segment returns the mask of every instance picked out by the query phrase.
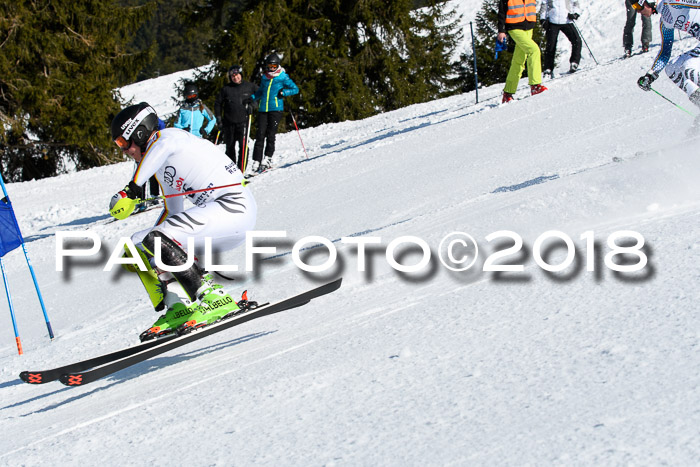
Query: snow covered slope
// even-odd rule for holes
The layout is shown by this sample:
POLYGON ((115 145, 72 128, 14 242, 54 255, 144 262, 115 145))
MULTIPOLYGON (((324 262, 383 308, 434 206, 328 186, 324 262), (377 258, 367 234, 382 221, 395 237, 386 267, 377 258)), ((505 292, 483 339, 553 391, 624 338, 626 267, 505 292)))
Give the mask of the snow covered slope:
MULTIPOLYGON (((105 465, 537 465, 696 464, 700 456, 700 319, 698 315, 700 265, 700 166, 698 141, 685 138, 693 119, 652 93, 642 93, 634 83, 653 61, 651 53, 616 62, 624 10, 617 2, 588 1, 587 30, 600 32, 586 37, 602 65, 586 60, 581 72, 548 82, 549 92, 528 98, 524 86, 513 104, 498 106, 501 85, 481 90, 479 105, 470 93, 360 120, 301 130, 309 156, 307 161, 295 132, 280 135, 275 160, 281 168, 256 178, 251 185, 259 205, 258 230, 286 230, 288 240, 277 243, 279 257, 260 262, 256 271, 224 285, 235 294, 247 288, 253 297, 275 300, 337 275, 346 277, 341 290, 301 308, 257 320, 157 357, 83 388, 67 388, 57 383, 29 387, 17 378, 20 370, 49 368, 135 344, 139 333, 157 318, 135 276, 101 270, 118 239, 153 223, 154 211, 107 225, 109 197, 125 185, 133 169, 132 162, 8 187, 58 337, 50 343, 21 250, 5 257, 25 355, 18 357, 7 311, 0 333, 0 465, 74 465, 98 458, 105 465), (305 274, 292 262, 291 244, 307 236, 321 236, 334 242, 343 263, 325 274, 305 274), (637 273, 615 273, 605 264, 610 234, 632 230, 644 237, 648 264, 637 273), (64 272, 56 272, 56 230, 97 232, 104 244, 101 257, 71 262, 64 272), (577 248, 574 262, 562 272, 549 274, 535 261, 538 237, 553 229, 569 236, 577 248), (423 239, 432 251, 431 263, 416 273, 400 274, 383 256, 393 240, 407 236, 423 239), (480 243, 479 261, 467 272, 452 272, 437 259, 442 241, 454 232, 467 232, 480 243), (523 237, 523 250, 496 262, 525 265, 522 272, 483 272, 486 257, 513 244, 504 238, 487 241, 488 235, 506 229, 523 237), (360 272, 356 247, 337 241, 343 237, 380 237, 380 244, 368 247, 366 270, 360 272)), ((554 265, 565 262, 566 248, 544 244, 541 255, 554 265)), ((664 77, 657 90, 685 105, 685 97, 664 77)), ((244 266, 243 248, 223 255, 219 262, 244 266)), ((422 256, 415 249, 394 255, 405 265, 417 264, 422 256)), ((319 264, 328 257, 322 248, 311 251, 310 263, 319 264)))

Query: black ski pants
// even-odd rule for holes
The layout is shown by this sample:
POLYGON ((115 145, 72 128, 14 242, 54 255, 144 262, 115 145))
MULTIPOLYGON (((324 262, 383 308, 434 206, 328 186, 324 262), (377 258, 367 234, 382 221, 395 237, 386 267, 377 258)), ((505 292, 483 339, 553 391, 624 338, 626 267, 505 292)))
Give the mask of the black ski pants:
MULTIPOLYGON (((245 172, 245 166, 247 165, 246 156, 244 153, 244 145, 246 145, 246 133, 248 125, 247 122, 228 123, 224 130, 224 142, 226 146, 226 153, 229 158, 236 163, 241 172, 245 172), (236 144, 238 144, 238 157, 236 157, 236 144)), ((245 148, 248 153, 250 148, 245 148)))
POLYGON ((257 120, 258 127, 256 135, 256 140, 253 155, 253 161, 262 162, 263 148, 265 157, 270 157, 274 154, 276 133, 283 114, 283 111, 274 111, 272 112, 259 112, 257 120))
POLYGON ((637 11, 632 8, 630 0, 626 0, 627 21, 626 22, 623 33, 623 45, 625 50, 631 50, 634 43, 633 34, 638 15, 642 18, 642 27, 641 42, 643 46, 649 46, 652 40, 652 23, 651 18, 646 17, 637 14, 637 11))
POLYGON ((571 43, 572 49, 569 62, 579 64, 581 59, 582 40, 575 27, 572 23, 560 24, 549 23, 546 32, 546 45, 542 69, 545 70, 553 70, 559 32, 562 31, 571 43))

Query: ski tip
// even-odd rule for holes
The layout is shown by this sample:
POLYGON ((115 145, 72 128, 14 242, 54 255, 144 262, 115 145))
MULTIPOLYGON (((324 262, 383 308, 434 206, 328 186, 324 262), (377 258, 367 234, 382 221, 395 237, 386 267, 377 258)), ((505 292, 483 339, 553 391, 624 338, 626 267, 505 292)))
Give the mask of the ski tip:
POLYGON ((67 386, 79 386, 83 384, 83 376, 80 374, 64 374, 59 377, 59 381, 63 384, 67 386))

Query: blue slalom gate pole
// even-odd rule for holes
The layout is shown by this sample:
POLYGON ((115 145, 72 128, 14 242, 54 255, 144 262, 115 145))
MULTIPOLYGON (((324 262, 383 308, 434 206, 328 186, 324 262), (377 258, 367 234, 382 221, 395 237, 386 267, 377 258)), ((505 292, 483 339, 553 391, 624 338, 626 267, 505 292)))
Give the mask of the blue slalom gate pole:
POLYGON ((11 316, 17 347, 19 355, 23 354, 20 338, 18 332, 14 310, 11 297, 6 273, 4 263, 0 256, 0 266, 2 273, 6 294, 11 316))
MULTIPOLYGON (((0 182, 6 202, 10 206, 10 210, 15 226, 17 232, 19 233, 21 244, 28 267, 30 271, 37 294, 40 303, 50 339, 54 340, 54 334, 49 320, 44 302, 39 287, 33 267, 29 258, 28 252, 12 207, 2 175, 0 173, 0 182)), ((10 297, 6 277, 5 279, 5 285, 8 296, 8 302, 10 297)), ((10 306, 14 325, 14 313, 11 305, 10 306)), ((3 277, 4 275, 4 266, 3 268, 3 277)))

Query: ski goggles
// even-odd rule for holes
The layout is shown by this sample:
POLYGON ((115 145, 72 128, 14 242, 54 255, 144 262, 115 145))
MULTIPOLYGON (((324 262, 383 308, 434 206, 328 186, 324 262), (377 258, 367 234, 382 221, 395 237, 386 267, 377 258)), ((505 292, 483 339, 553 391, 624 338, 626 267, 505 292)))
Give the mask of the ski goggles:
POLYGON ((277 64, 271 63, 266 66, 267 71, 272 71, 272 72, 276 71, 279 67, 279 65, 277 64))
POLYGON ((114 141, 117 146, 123 151, 125 151, 130 147, 131 143, 127 139, 122 136, 118 136, 114 141))

